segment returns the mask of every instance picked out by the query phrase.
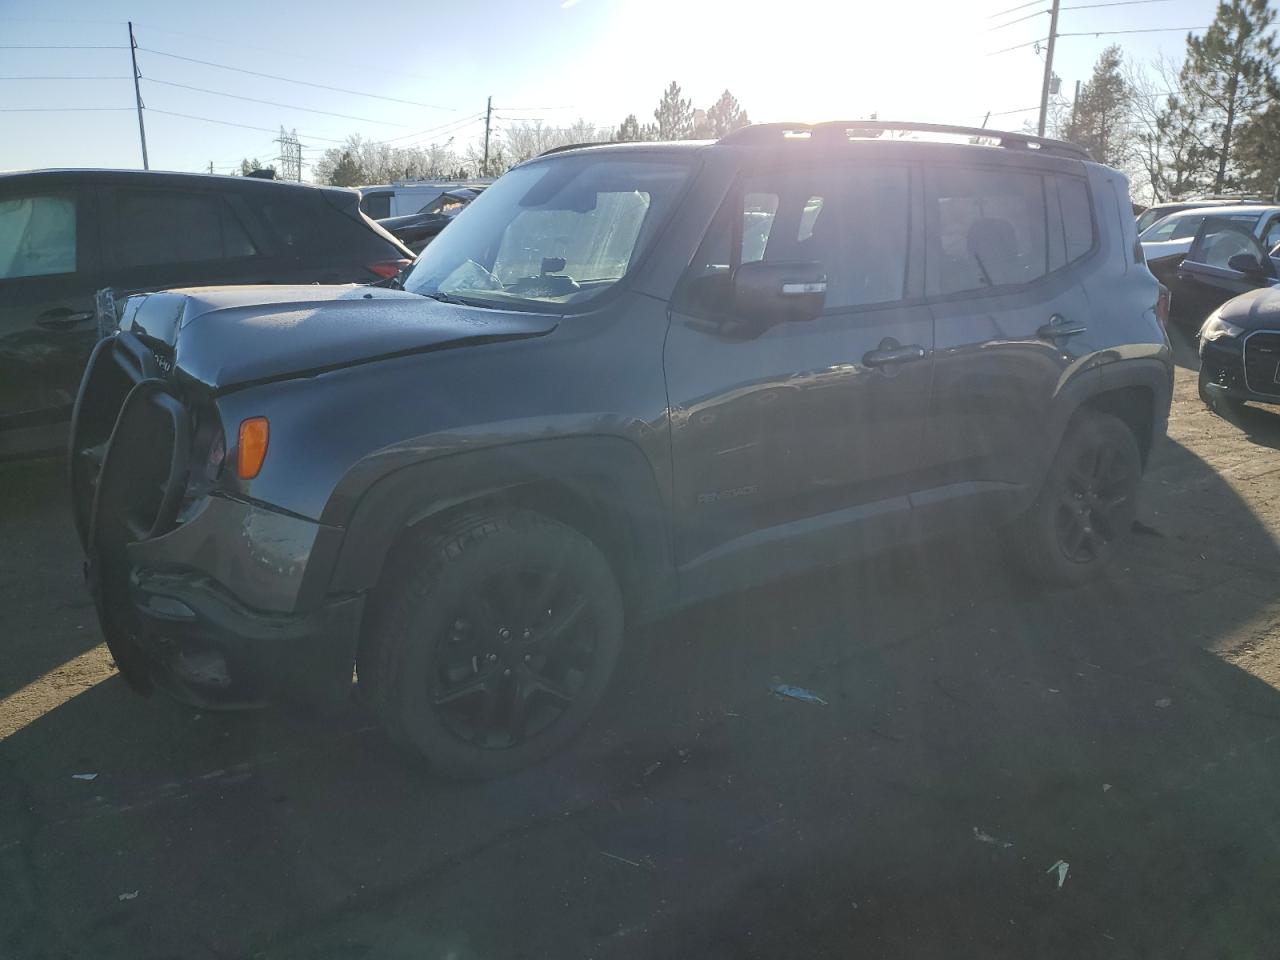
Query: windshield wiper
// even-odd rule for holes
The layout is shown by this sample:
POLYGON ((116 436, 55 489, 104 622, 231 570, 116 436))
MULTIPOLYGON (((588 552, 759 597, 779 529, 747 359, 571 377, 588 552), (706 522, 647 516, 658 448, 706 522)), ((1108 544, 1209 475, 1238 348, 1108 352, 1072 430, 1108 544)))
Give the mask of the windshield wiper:
POLYGON ((475 307, 483 307, 488 305, 486 304, 438 291, 433 293, 421 294, 424 296, 442 303, 475 307))

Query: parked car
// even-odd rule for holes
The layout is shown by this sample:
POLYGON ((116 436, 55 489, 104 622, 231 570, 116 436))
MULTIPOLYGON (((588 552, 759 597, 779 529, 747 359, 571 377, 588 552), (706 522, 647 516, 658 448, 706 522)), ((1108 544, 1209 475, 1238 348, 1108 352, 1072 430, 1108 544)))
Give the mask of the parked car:
POLYGON ((1234 415, 1247 400, 1280 405, 1280 247, 1267 252, 1252 232, 1231 221, 1210 219, 1203 225, 1179 271, 1185 284, 1195 298, 1196 308, 1209 314, 1198 334, 1200 355, 1199 390, 1201 399, 1223 415, 1234 415))
POLYGON ((136 291, 209 284, 332 283, 374 281, 395 275, 412 254, 359 212, 354 191, 233 177, 103 170, 49 170, 0 175, 0 458, 65 449, 67 425, 85 363, 99 335, 94 322, 95 290, 111 287, 120 297, 136 291))
POLYGON ((1178 275, 1178 269, 1198 232, 1208 217, 1221 218, 1238 223, 1251 232, 1269 249, 1280 243, 1280 205, 1256 204, 1235 204, 1191 209, 1167 216, 1140 234, 1140 240, 1147 263, 1154 275, 1172 291, 1174 308, 1179 315, 1189 317, 1199 323, 1205 314, 1195 312, 1192 298, 1183 287, 1178 275))
POLYGON ((422 212, 442 194, 451 190, 464 189, 469 187, 482 189, 493 181, 486 178, 465 181, 451 180, 438 181, 410 180, 384 185, 365 186, 360 188, 362 212, 373 219, 380 220, 422 212))
POLYGON ((353 680, 387 728, 450 775, 496 775, 549 755, 579 731, 606 690, 629 624, 785 575, 950 532, 1000 530, 1020 571, 1059 584, 1100 574, 1129 534, 1145 458, 1166 430, 1173 376, 1159 284, 1140 260, 1125 178, 1067 143, 987 130, 863 122, 745 127, 713 143, 603 144, 547 155, 509 171, 423 252, 399 289, 337 287, 179 290, 130 299, 117 334, 100 344, 84 380, 71 447, 72 498, 103 630, 122 672, 141 690, 158 684, 198 703, 236 703, 293 694, 314 701, 348 697, 353 680))
POLYGON ((1246 197, 1242 196, 1226 197, 1219 196, 1196 199, 1188 199, 1159 203, 1143 208, 1140 213, 1135 210, 1140 234, 1156 223, 1173 214, 1188 210, 1220 206, 1233 206, 1245 204, 1275 202, 1258 197, 1246 197))
POLYGON ((377 222, 417 255, 429 243, 473 200, 483 191, 484 187, 465 187, 445 191, 425 206, 420 212, 403 216, 388 218, 377 222))

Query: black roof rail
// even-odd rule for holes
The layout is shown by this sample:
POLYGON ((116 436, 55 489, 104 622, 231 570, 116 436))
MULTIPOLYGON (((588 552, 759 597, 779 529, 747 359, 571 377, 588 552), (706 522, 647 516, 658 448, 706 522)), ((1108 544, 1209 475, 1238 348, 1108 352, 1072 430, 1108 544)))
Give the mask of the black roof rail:
POLYGON ((549 148, 536 156, 540 158, 558 153, 581 148, 596 146, 605 146, 620 142, 631 142, 629 141, 592 141, 588 142, 572 143, 549 148))
POLYGON ((1013 132, 943 124, 872 120, 851 120, 815 123, 768 123, 751 125, 731 132, 717 141, 722 144, 769 144, 787 140, 806 140, 826 142, 846 142, 850 140, 877 138, 888 132, 908 132, 980 138, 1004 148, 1037 150, 1049 154, 1084 160, 1092 159, 1084 148, 1066 141, 1013 132))

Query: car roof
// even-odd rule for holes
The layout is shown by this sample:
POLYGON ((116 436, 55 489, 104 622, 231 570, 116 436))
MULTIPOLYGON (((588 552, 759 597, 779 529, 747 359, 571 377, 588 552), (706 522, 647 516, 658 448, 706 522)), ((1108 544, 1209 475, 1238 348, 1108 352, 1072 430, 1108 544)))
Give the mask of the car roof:
POLYGON ((1203 206, 1198 206, 1172 213, 1161 220, 1185 219, 1197 215, 1209 215, 1226 216, 1246 214, 1251 214, 1259 217, 1268 213, 1280 212, 1280 205, 1271 205, 1255 203, 1249 204, 1211 204, 1203 206))
POLYGON ((353 193, 346 188, 243 176, 234 176, 173 171, 149 171, 103 168, 51 168, 0 173, 0 186, 26 183, 67 182, 106 183, 163 186, 198 186, 247 190, 331 191, 353 193))

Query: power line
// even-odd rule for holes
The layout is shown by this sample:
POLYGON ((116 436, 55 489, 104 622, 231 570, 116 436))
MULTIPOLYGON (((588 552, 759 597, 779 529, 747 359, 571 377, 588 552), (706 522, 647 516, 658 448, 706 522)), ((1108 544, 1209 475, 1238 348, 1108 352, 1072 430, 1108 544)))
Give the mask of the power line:
POLYGON ((362 122, 404 127, 405 124, 345 114, 260 99, 213 90, 206 88, 148 77, 143 77, 147 82, 199 92, 288 109, 330 116, 362 122))
POLYGON ((443 124, 413 133, 390 138, 380 143, 391 143, 416 137, 444 131, 445 128, 452 127, 456 129, 461 129, 466 126, 477 121, 483 117, 483 111, 462 119, 450 121, 443 124))
POLYGON ((996 19, 1010 13, 1014 12, 1045 2, 1045 0, 1030 0, 1030 1, 999 12, 988 15, 987 19, 996 19))
POLYGON ((132 111, 135 107, 59 107, 55 108, 0 108, 0 112, 36 112, 40 113, 53 112, 106 112, 127 110, 132 111))
POLYGON ((1047 38, 1040 38, 1040 39, 1022 43, 1012 46, 988 53, 987 56, 992 56, 1011 51, 1041 44, 1045 42, 1047 38))
POLYGON ((132 78, 125 75, 105 76, 51 76, 0 76, 0 81, 20 81, 24 80, 39 81, 82 80, 91 80, 95 81, 108 80, 127 80, 132 78))
POLYGON ((1016 19, 999 24, 989 28, 988 32, 1000 29, 1005 27, 1014 25, 1049 13, 1047 10, 1040 10, 1016 19))
MULTIPOLYGON (((164 110, 152 107, 146 107, 147 112, 234 127, 265 132, 277 132, 271 128, 267 128, 239 123, 219 120, 201 116, 164 110)), ((335 143, 344 143, 344 140, 334 138, 303 134, 307 139, 318 140, 335 143)), ((130 108, 109 108, 112 109, 134 109, 130 108)))
POLYGON ((277 75, 269 74, 195 58, 170 53, 150 48, 139 47, 144 52, 159 56, 273 80, 396 103, 433 109, 449 111, 458 109, 438 105, 333 86, 277 75))
POLYGON ((34 50, 60 50, 89 49, 112 50, 129 49, 128 45, 0 45, 0 49, 21 50, 25 49, 34 50))
POLYGON ((1061 10, 1093 9, 1100 8, 1143 4, 1150 3, 1170 2, 1170 0, 1108 0, 1108 2, 1084 4, 1060 7, 1061 10))
POLYGON ((1159 32, 1176 32, 1206 30, 1210 27, 1193 27, 1146 28, 1138 29, 1075 32, 1071 33, 1059 33, 1058 36, 1094 36, 1159 32))

